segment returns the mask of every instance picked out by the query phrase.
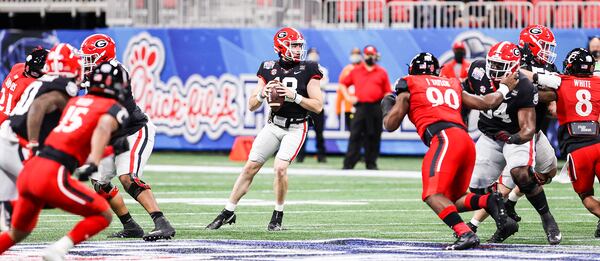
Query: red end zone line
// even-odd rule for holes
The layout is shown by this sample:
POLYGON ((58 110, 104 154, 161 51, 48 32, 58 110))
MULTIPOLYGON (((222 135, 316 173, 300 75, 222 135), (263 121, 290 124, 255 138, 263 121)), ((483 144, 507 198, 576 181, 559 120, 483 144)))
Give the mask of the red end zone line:
MULTIPOLYGON (((299 168, 294 168, 292 167, 288 169, 288 174, 292 175, 313 176, 329 176, 352 177, 374 177, 397 178, 421 178, 421 173, 416 171, 400 171, 378 170, 349 170, 327 169, 299 168)), ((193 166, 171 165, 147 165, 144 169, 144 171, 157 172, 202 173, 219 174, 239 174, 243 167, 219 166, 207 166, 197 165, 193 166)), ((264 167, 258 172, 264 174, 274 174, 272 167, 264 167)))

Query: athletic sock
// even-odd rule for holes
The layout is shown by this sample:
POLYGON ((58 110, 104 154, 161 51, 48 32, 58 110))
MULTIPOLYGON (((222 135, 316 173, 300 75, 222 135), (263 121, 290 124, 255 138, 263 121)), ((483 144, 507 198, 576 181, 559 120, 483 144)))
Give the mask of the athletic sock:
POLYGON ((9 236, 8 232, 3 232, 5 233, 0 234, 0 255, 10 248, 11 247, 17 243, 13 241, 13 239, 9 236))
POLYGON ((234 212, 237 205, 238 204, 235 204, 231 202, 228 201, 225 207, 225 210, 232 212, 234 212))
POLYGON ((469 227, 464 223, 457 210, 455 206, 453 205, 447 207, 438 214, 438 217, 443 220, 444 223, 452 229, 453 229, 456 234, 456 235, 460 236, 465 233, 471 231, 469 227))
POLYGON ((283 212, 284 208, 284 205, 282 204, 275 204, 274 210, 279 212, 283 212))
POLYGON ((77 244, 95 235, 106 228, 110 223, 104 216, 98 215, 90 216, 86 217, 81 221, 67 234, 73 242, 73 244, 77 244))
POLYGON ((512 189, 510 193, 509 193, 507 202, 514 202, 513 206, 517 204, 516 203, 522 196, 517 195, 517 193, 513 190, 512 189))
POLYGON ((132 221, 133 221, 132 217, 129 212, 121 216, 118 216, 119 219, 122 224, 124 225, 132 221))
POLYGON ((473 217, 470 221, 470 223, 476 227, 477 227, 479 226, 481 221, 478 220, 474 218, 473 217))
POLYGON ((469 210, 476 210, 484 208, 487 208, 488 204, 487 203, 489 196, 489 194, 483 195, 479 195, 472 193, 468 193, 465 199, 465 207, 469 210))
POLYGON ((536 210, 540 216, 541 216, 549 212, 549 209, 547 201, 544 190, 542 188, 541 192, 540 192, 536 195, 531 196, 527 195, 526 196, 528 200, 536 210))
POLYGON ((156 222, 157 219, 162 217, 164 216, 162 212, 161 211, 158 211, 150 213, 150 215, 153 221, 156 222))

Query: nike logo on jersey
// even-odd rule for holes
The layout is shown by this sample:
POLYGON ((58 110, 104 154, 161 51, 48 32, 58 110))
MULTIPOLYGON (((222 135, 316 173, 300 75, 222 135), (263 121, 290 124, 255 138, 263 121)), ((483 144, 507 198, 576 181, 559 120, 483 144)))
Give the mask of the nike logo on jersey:
POLYGON ((299 71, 295 71, 294 74, 295 75, 300 74, 298 73, 302 73, 299 71))

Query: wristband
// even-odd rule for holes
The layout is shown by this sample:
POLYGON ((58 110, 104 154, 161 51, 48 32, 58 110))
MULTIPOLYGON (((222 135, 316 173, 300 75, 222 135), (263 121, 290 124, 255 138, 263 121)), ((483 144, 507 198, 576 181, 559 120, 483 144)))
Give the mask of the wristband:
POLYGON ((298 104, 300 104, 304 97, 303 96, 298 94, 297 92, 295 95, 294 102, 298 104))
POLYGON ((501 93, 506 100, 508 94, 510 91, 508 87, 504 84, 501 83, 499 88, 498 88, 497 92, 501 93))
POLYGON ((263 102, 265 97, 264 97, 261 95, 262 91, 258 93, 257 92, 256 98, 258 101, 262 103, 263 102))

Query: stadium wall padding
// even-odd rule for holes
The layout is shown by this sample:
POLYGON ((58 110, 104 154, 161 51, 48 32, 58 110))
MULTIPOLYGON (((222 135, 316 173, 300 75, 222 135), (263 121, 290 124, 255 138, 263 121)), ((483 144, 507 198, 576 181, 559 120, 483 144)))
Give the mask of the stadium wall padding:
MULTIPOLYGON (((14 63, 24 61, 26 52, 37 46, 48 48, 59 42, 69 43, 76 47, 91 33, 105 33, 114 38, 117 44, 117 57, 130 71, 134 95, 139 105, 150 117, 157 127, 155 150, 230 150, 235 137, 241 135, 256 135, 266 122, 267 112, 262 108, 255 112, 249 112, 246 105, 248 96, 257 83, 256 72, 262 60, 277 59, 272 46, 273 35, 277 29, 157 29, 135 28, 110 28, 94 30, 21 31, 17 30, 0 30, 0 75, 3 79, 14 63)), ((374 44, 381 54, 380 64, 388 71, 390 83, 407 73, 407 64, 414 55, 423 51, 431 52, 443 62, 452 59, 451 44, 458 40, 466 41, 467 57, 473 59, 484 57, 488 48, 498 41, 506 40, 517 42, 519 30, 459 30, 455 29, 383 30, 328 30, 304 29, 303 33, 307 41, 307 47, 317 47, 320 53, 321 64, 329 70, 329 84, 324 88, 326 117, 325 130, 326 145, 328 153, 345 153, 348 134, 340 117, 334 111, 336 85, 340 71, 347 64, 350 48, 374 44)), ((416 134, 414 126, 406 119, 398 132, 384 133, 381 149, 382 154, 421 155, 427 150, 416 134)), ((558 46, 557 66, 562 69, 562 61, 567 52, 573 48, 586 46, 588 36, 600 34, 600 30, 555 30, 558 46)), ((476 113, 471 113, 469 130, 474 139, 479 135, 474 124, 476 113)), ((308 152, 314 151, 314 136, 311 130, 307 144, 308 152)))

